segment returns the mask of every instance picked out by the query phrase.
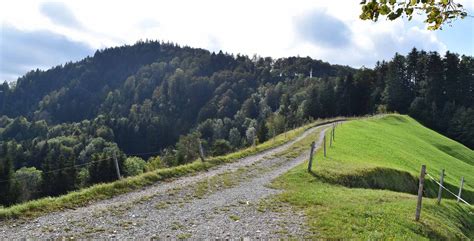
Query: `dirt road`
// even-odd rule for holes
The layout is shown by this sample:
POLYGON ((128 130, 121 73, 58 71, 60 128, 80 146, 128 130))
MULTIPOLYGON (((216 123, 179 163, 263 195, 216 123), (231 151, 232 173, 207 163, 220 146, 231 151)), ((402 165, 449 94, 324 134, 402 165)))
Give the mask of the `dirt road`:
POLYGON ((329 124, 309 129, 293 140, 281 146, 194 175, 159 183, 141 190, 125 194, 73 210, 66 210, 52 213, 27 221, 15 220, 5 221, 0 224, 0 238, 124 238, 259 238, 303 237, 307 231, 304 227, 305 218, 303 214, 286 205, 276 207, 266 204, 267 199, 280 191, 268 187, 269 183, 275 178, 308 159, 308 150, 295 158, 286 158, 278 154, 288 150, 294 144, 311 134, 320 133, 316 142, 318 148, 322 142, 325 130, 329 124))

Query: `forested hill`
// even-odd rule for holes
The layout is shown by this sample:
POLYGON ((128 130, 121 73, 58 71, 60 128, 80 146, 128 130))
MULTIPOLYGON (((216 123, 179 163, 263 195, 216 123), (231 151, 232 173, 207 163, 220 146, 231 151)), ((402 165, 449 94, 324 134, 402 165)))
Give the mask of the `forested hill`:
MULTIPOLYGON (((146 99, 152 99, 154 90, 165 82, 173 86, 174 80, 169 80, 176 77, 175 72, 180 68, 183 72, 184 83, 186 88, 190 85, 199 85, 209 90, 214 90, 219 85, 232 79, 238 78, 253 82, 254 87, 270 82, 274 83, 286 79, 279 73, 289 76, 300 74, 308 75, 311 68, 314 69, 313 77, 342 76, 355 70, 351 68, 333 65, 320 61, 307 58, 297 58, 279 59, 272 65, 272 59, 250 59, 245 56, 234 56, 221 53, 211 53, 206 50, 179 46, 156 42, 140 42, 132 46, 126 46, 111 48, 96 52, 94 56, 75 63, 68 63, 63 66, 58 66, 47 71, 33 70, 17 80, 16 87, 8 91, 7 85, 2 86, 5 92, 1 97, 0 113, 11 117, 24 116, 30 119, 45 119, 51 123, 74 122, 93 118, 102 113, 109 114, 111 110, 105 110, 101 106, 114 91, 127 92, 126 100, 128 107, 132 104, 141 103, 146 99), (226 71, 232 72, 226 74, 231 79, 215 78, 226 71), (131 86, 135 91, 129 90, 131 86), (269 73, 273 70, 278 72, 269 73)), ((188 93, 178 92, 179 95, 188 93)))
POLYGON ((219 155, 252 144, 254 139, 261 141, 313 119, 343 115, 348 116, 390 111, 408 113, 430 127, 442 132, 472 148, 474 144, 473 76, 474 72, 474 59, 470 57, 447 53, 443 56, 434 52, 428 53, 414 49, 408 56, 396 55, 391 61, 378 63, 374 69, 355 69, 306 58, 295 57, 276 59, 214 53, 204 50, 151 41, 97 51, 94 56, 75 63, 70 63, 44 71, 37 70, 28 73, 11 86, 5 83, 0 88, 0 204, 6 205, 44 195, 56 195, 95 183, 114 180, 116 176, 110 162, 102 162, 117 152, 120 165, 129 176, 143 170, 176 165, 192 161, 198 157, 197 138, 201 138, 207 155, 219 155), (17 181, 26 176, 35 176, 39 181, 34 184, 17 181), (126 158, 132 155, 148 158, 153 157, 146 163, 138 158, 126 158))
MULTIPOLYGON (((45 71, 32 71, 18 80, 15 87, 10 89, 5 83, 0 98, 0 114, 13 118, 23 116, 29 121, 46 120, 40 124, 52 125, 93 120, 99 116, 114 135, 104 139, 117 142, 123 150, 134 152, 156 151, 175 143, 180 134, 185 134, 198 123, 210 118, 233 118, 245 101, 253 95, 254 105, 259 88, 266 85, 273 87, 260 90, 270 92, 268 104, 274 112, 278 107, 283 85, 275 89, 277 83, 300 76, 307 76, 312 68, 314 77, 344 76, 356 71, 352 68, 332 65, 324 62, 307 58, 296 58, 280 59, 274 62, 271 58, 250 59, 244 56, 232 56, 220 52, 216 54, 205 50, 186 47, 182 48, 175 45, 156 42, 141 42, 134 45, 114 48, 99 51, 93 56, 76 63, 70 63, 45 71)), ((255 113, 250 113, 250 118, 256 119, 255 113)), ((8 136, 7 138, 22 139, 22 137, 8 136)), ((259 93, 262 98, 266 93, 259 93)))

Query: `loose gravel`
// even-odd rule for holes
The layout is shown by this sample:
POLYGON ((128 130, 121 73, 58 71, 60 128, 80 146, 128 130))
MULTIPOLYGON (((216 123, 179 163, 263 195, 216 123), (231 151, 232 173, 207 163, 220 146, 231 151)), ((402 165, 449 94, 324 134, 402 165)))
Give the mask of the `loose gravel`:
POLYGON ((309 129, 293 140, 278 147, 193 175, 158 183, 141 190, 128 193, 110 199, 97 202, 85 207, 51 213, 32 220, 11 220, 0 223, 0 239, 39 238, 155 238, 207 238, 243 239, 304 237, 307 233, 304 214, 280 202, 277 207, 269 207, 264 202, 271 196, 281 191, 267 187, 271 181, 307 159, 310 153, 304 153, 296 158, 288 159, 277 155, 316 131, 322 131, 316 144, 318 148, 321 144, 325 130, 329 124, 309 129))

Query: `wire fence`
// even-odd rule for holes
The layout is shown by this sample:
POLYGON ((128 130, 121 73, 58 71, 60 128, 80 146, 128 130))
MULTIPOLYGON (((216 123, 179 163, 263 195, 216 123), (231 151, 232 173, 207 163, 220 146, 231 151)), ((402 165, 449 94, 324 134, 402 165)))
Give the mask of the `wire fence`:
MULTIPOLYGON (((87 162, 82 164, 78 164, 70 166, 59 168, 52 170, 47 171, 43 171, 42 174, 48 174, 66 170, 75 168, 85 166, 96 163, 113 160, 113 157, 106 157, 108 158, 104 158, 87 162)), ((32 178, 29 176, 22 178, 12 178, 8 179, 0 180, 0 183, 4 183, 14 181, 19 181, 26 180, 32 178)), ((144 155, 157 154, 161 153, 160 151, 156 151, 154 152, 132 153, 125 154, 128 156, 133 156, 144 155)))
MULTIPOLYGON (((464 183, 464 177, 461 178, 461 183, 459 188, 459 192, 460 193, 456 194, 443 185, 444 174, 444 170, 442 171, 440 181, 436 180, 433 176, 426 172, 426 165, 422 165, 419 181, 419 185, 418 194, 417 204, 415 216, 415 220, 418 221, 420 217, 422 205, 422 201, 424 190, 423 191, 425 176, 426 175, 435 183, 439 186, 438 197, 438 204, 440 204, 442 196, 442 191, 444 190, 455 197, 456 197, 458 202, 460 201, 470 207, 473 207, 470 203, 461 197, 463 187, 464 183)), ((329 141, 329 146, 331 147, 335 141, 336 126, 343 123, 335 122, 337 123, 333 123, 332 128, 330 128, 329 141)), ((312 172, 313 163, 313 159, 314 155, 313 154, 315 147, 315 142, 312 142, 310 148, 310 152, 308 164, 308 172, 312 172)), ((326 157, 326 136, 325 134, 323 140, 323 145, 324 157, 326 157)))
POLYGON ((445 176, 444 172, 444 168, 441 173, 440 179, 439 181, 437 180, 431 175, 426 171, 426 165, 422 165, 421 167, 421 171, 419 179, 419 183, 417 203, 415 215, 415 221, 419 221, 420 219, 422 206, 422 202, 424 189, 425 175, 427 176, 439 186, 438 197, 437 204, 439 205, 441 202, 442 195, 443 189, 447 191, 450 194, 457 198, 457 202, 461 201, 463 203, 469 206, 469 208, 473 206, 461 197, 464 181, 464 177, 461 177, 461 182, 459 187, 459 191, 457 195, 453 192, 443 185, 444 176, 445 176))
POLYGON ((441 188, 445 190, 450 194, 454 196, 459 200, 468 205, 472 207, 472 205, 465 200, 461 198, 463 197, 457 195, 457 194, 454 193, 444 186, 439 182, 432 176, 428 173, 426 173, 430 179, 440 186, 441 188))

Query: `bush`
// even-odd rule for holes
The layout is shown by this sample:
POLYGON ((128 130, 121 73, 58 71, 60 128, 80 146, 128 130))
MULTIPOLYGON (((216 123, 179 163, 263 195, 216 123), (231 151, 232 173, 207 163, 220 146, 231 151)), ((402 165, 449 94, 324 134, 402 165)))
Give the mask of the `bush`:
POLYGON ((219 139, 215 141, 212 146, 212 155, 215 156, 223 155, 230 152, 232 149, 232 147, 229 141, 223 139, 219 139))
POLYGON ((166 167, 166 166, 162 160, 159 156, 155 156, 157 157, 151 157, 145 165, 145 171, 148 172, 162 168, 166 167))
POLYGON ((81 168, 77 173, 77 184, 79 188, 82 188, 87 186, 90 178, 90 174, 88 169, 86 168, 81 168))
POLYGON ((182 164, 191 162, 195 160, 199 157, 198 150, 199 152, 199 146, 198 142, 199 136, 200 135, 198 132, 194 132, 184 136, 180 136, 180 138, 177 144, 176 145, 176 152, 177 150, 176 156, 177 162, 178 164, 182 164))
POLYGON ((386 105, 379 105, 378 104, 376 113, 379 114, 383 114, 388 113, 388 109, 386 105))
POLYGON ((141 174, 145 171, 144 170, 146 163, 144 160, 138 157, 129 157, 124 161, 123 166, 123 171, 126 177, 127 176, 133 176, 141 174))
POLYGON ((229 140, 231 144, 234 148, 239 148, 241 145, 242 139, 240 133, 238 129, 234 127, 229 132, 229 140))
POLYGON ((15 189, 17 195, 16 200, 18 202, 23 202, 31 199, 36 198, 41 186, 42 182, 42 171, 38 170, 34 167, 22 167, 15 172, 13 178, 14 178, 13 185, 15 189))

